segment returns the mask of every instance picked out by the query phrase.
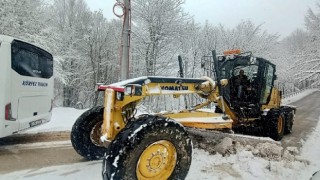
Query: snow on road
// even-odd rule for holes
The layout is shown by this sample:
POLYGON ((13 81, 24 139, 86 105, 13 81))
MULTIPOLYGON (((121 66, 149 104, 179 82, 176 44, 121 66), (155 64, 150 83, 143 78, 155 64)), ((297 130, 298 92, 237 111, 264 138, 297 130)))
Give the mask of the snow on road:
POLYGON ((63 108, 57 107, 59 108, 53 108, 52 117, 50 122, 46 124, 36 127, 25 132, 26 133, 48 132, 57 131, 66 131, 66 130, 70 131, 73 125, 76 120, 82 113, 86 111, 87 110, 79 110, 72 108, 63 108))
MULTIPOLYGON (((311 136, 308 139, 304 145, 303 150, 302 148, 301 156, 310 162, 310 167, 309 167, 311 171, 315 172, 320 170, 320 145, 319 147, 320 139, 320 123, 318 123, 318 124, 311 136)), ((319 116, 319 120, 320 122, 320 118, 319 116)), ((320 177, 319 178, 320 180, 320 177)))
MULTIPOLYGON (((313 173, 320 170, 320 122, 304 144, 300 155, 292 156, 285 156, 272 158, 260 157, 247 147, 239 147, 236 149, 237 153, 225 156, 218 154, 212 155, 205 151, 200 149, 195 149, 193 155, 192 164, 187 179, 190 180, 203 179, 208 179, 212 180, 217 179, 291 179, 310 179, 313 173)), ((0 179, 26 179, 38 180, 43 179, 50 180, 63 179, 70 180, 101 179, 102 164, 101 161, 91 161, 68 165, 56 166, 37 169, 31 169, 0 175, 0 179)), ((45 125, 38 127, 27 132, 30 133, 52 131, 70 130, 76 118, 85 111, 68 108, 54 108, 52 121, 45 125)), ((302 98, 313 91, 308 91, 285 101, 292 102, 302 98)))

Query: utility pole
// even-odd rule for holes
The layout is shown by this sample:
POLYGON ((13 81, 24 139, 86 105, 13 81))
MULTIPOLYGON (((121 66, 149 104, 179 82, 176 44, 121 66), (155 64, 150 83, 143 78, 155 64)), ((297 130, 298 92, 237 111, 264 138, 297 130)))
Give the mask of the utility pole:
POLYGON ((114 9, 114 14, 118 17, 123 17, 123 25, 121 41, 120 58, 120 80, 125 80, 129 78, 129 55, 130 49, 131 29, 131 0, 123 0, 123 2, 120 2, 120 0, 117 0, 117 2, 114 6, 113 11, 114 9), (122 8, 123 12, 124 13, 120 15, 115 13, 115 7, 119 7, 122 8))
MULTIPOLYGON (((184 78, 184 74, 183 63, 182 58, 179 54, 178 58, 179 66, 179 74, 180 78, 184 78)), ((188 109, 188 104, 187 100, 186 95, 182 96, 184 97, 185 107, 185 109, 188 109)))

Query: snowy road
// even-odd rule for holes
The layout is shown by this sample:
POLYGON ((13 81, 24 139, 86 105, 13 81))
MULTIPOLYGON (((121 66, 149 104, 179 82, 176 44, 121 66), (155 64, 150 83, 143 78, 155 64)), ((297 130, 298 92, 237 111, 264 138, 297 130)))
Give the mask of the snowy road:
POLYGON ((82 157, 78 156, 71 145, 70 138, 70 132, 56 132, 54 133, 41 133, 37 135, 29 134, 9 137, 4 139, 0 141, 0 174, 20 170, 32 168, 38 168, 66 164, 74 163, 84 161, 82 157))
MULTIPOLYGON (((0 139, 0 178, 11 179, 29 179, 41 179, 63 177, 66 179, 87 179, 79 173, 88 168, 94 169, 93 176, 100 179, 101 165, 100 161, 90 162, 84 162, 83 158, 76 153, 71 146, 69 138, 69 131, 64 132, 48 133, 42 133, 37 135, 31 134, 18 135, 0 139), (27 171, 19 171, 24 169, 27 171)), ((193 179, 197 177, 204 179, 219 179, 222 177, 229 179, 255 179, 261 177, 265 179, 276 177, 295 177, 294 173, 297 169, 304 168, 305 164, 301 161, 288 163, 288 162, 269 161, 264 159, 260 159, 245 151, 227 158, 216 155, 213 156, 201 150, 195 150, 193 164, 189 174, 191 174, 188 179, 193 179), (289 168, 279 174, 277 173, 277 169, 289 168), (211 158, 212 161, 203 162, 211 158), (247 161, 252 162, 247 165, 247 161), (276 168, 273 171, 272 167, 276 168)), ((320 112, 320 91, 317 91, 304 98, 293 103, 298 109, 292 134, 285 136, 282 142, 282 146, 293 146, 300 147, 307 137, 316 127, 319 120, 320 112)), ((309 171, 307 175, 302 177, 309 177, 309 171)), ((71 113, 68 109, 65 113, 71 113)), ((66 114, 61 117, 68 117, 66 114)))
POLYGON ((293 130, 292 134, 286 135, 282 140, 282 146, 284 147, 293 146, 298 147, 300 148, 303 142, 306 141, 307 137, 314 129, 316 127, 319 120, 320 112, 320 91, 316 91, 304 98, 291 104, 297 107, 297 113, 294 119, 294 123, 293 130))

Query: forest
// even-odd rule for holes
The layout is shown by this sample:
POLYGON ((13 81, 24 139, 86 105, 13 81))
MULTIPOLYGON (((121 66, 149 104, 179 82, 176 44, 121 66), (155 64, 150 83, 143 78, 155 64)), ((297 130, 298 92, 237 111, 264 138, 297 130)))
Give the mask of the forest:
MULTIPOLYGON (((305 27, 297 29, 286 37, 280 39, 278 34, 269 33, 264 29, 263 24, 255 24, 251 21, 242 21, 232 28, 227 28, 222 24, 214 25, 207 22, 203 24, 197 23, 183 8, 184 0, 132 0, 131 46, 129 78, 144 76, 169 76, 178 77, 178 55, 181 55, 185 64, 185 77, 195 78, 203 76, 205 72, 201 67, 201 58, 210 54, 214 49, 221 54, 224 50, 233 49, 240 49, 244 51, 250 51, 256 56, 265 58, 277 65, 277 72, 278 78, 276 85, 286 94, 297 92, 307 88, 320 87, 320 2, 314 7, 308 10, 305 15, 305 27)), ((55 93, 55 106, 86 108, 99 104, 99 96, 95 89, 97 83, 109 84, 119 81, 119 49, 121 41, 122 19, 107 19, 101 11, 91 11, 85 0, 54 0, 50 1, 36 0, 0 0, 0 34, 11 36, 25 40, 41 47, 53 54, 54 58, 55 93)))

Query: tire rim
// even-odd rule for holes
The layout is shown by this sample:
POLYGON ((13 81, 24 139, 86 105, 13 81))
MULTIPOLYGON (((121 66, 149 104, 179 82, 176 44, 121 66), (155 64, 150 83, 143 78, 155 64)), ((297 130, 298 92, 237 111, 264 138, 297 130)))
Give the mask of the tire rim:
POLYGON ((278 134, 281 134, 282 133, 283 125, 283 121, 282 116, 279 116, 278 121, 278 126, 277 131, 278 129, 278 134))
POLYGON ((177 159, 177 153, 176 149, 172 143, 166 140, 160 140, 148 146, 142 153, 139 159, 137 164, 136 171, 137 179, 141 180, 158 179, 168 179, 171 175, 176 165, 177 159))
POLYGON ((95 124, 90 133, 90 139, 94 145, 99 146, 97 147, 102 147, 105 145, 100 141, 101 131, 102 122, 99 122, 95 124))

